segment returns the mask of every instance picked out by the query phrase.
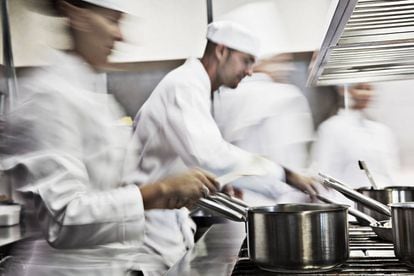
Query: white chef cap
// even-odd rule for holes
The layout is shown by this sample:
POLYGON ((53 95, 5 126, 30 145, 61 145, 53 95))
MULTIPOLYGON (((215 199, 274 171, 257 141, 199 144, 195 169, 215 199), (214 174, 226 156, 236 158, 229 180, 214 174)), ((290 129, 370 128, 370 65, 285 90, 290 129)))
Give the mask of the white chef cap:
POLYGON ((127 13, 129 9, 130 11, 130 0, 80 0, 84 2, 85 2, 98 6, 125 13, 127 13))
MULTIPOLYGON (((92 4, 101 7, 125 13, 131 13, 133 9, 132 1, 137 1, 135 0, 78 0, 79 2, 83 2, 92 4)), ((56 0, 24 0, 28 8, 33 11, 50 16, 62 16, 62 14, 56 10, 56 0)))
POLYGON ((250 54, 256 57, 259 55, 260 45, 259 41, 253 33, 244 27, 236 23, 229 21, 216 21, 208 25, 207 34, 207 39, 215 43, 220 44, 233 49, 250 54))

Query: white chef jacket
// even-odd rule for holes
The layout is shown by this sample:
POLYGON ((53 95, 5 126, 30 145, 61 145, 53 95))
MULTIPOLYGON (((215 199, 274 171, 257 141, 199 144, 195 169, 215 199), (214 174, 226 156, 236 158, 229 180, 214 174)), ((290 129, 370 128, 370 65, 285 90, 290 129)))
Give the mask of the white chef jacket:
POLYGON ((13 246, 12 257, 8 262, 6 275, 33 275, 37 276, 58 275, 125 275, 131 270, 156 271, 165 271, 165 267, 157 256, 152 255, 143 248, 144 230, 144 209, 139 189, 134 183, 122 181, 135 168, 137 160, 134 155, 127 155, 127 146, 132 131, 116 122, 122 117, 121 109, 112 97, 104 93, 95 93, 103 87, 97 79, 101 79, 101 75, 94 72, 92 68, 77 56, 64 53, 56 53, 53 57, 56 65, 38 70, 22 84, 20 97, 17 106, 7 117, 8 127, 5 133, 8 137, 2 137, 1 164, 7 172, 8 182, 3 184, 13 186, 15 200, 24 204, 25 217, 24 222, 33 233, 33 237, 21 241, 13 246))
MULTIPOLYGON (((254 161, 256 156, 232 145, 224 140, 211 114, 211 86, 209 77, 200 61, 194 58, 190 58, 181 66, 169 73, 158 85, 138 113, 135 119, 135 128, 134 137, 139 143, 138 151, 139 163, 136 177, 142 183, 150 183, 178 171, 184 167, 200 167, 219 176, 234 171, 249 170, 256 165, 254 161)), ((191 223, 186 210, 182 210, 151 211, 146 214, 146 227, 152 230, 147 232, 145 243, 152 247, 154 251, 159 252, 165 257, 166 262, 170 264, 180 257, 179 252, 184 253, 186 249, 192 246, 191 223)), ((268 161, 267 175, 259 177, 245 177, 246 181, 253 182, 259 179, 277 186, 278 177, 275 173, 278 167, 272 162, 268 161)))
POLYGON ((346 183, 355 188, 371 185, 364 171, 359 169, 358 160, 365 161, 375 181, 380 187, 396 185, 394 178, 399 166, 398 150, 396 141, 390 129, 386 126, 380 123, 367 119, 359 110, 340 110, 338 114, 328 119, 319 126, 318 133, 318 137, 313 148, 313 167, 318 170, 326 173, 346 183))
MULTIPOLYGON (((236 89, 221 88, 214 98, 214 117, 225 140, 243 149, 263 155, 276 162, 295 171, 303 170, 307 167, 308 157, 308 144, 313 140, 314 136, 312 117, 307 100, 300 90, 293 85, 274 82, 266 73, 255 73, 250 77, 246 77, 236 89)), ((277 186, 269 199, 273 202, 301 202, 308 198, 289 185, 283 184, 277 186)), ((259 195, 252 195, 247 187, 245 194, 249 197, 260 198, 260 202, 267 200, 260 195, 266 195, 265 190, 259 195)), ((280 169, 280 181, 285 181, 285 176, 282 169, 280 169)))

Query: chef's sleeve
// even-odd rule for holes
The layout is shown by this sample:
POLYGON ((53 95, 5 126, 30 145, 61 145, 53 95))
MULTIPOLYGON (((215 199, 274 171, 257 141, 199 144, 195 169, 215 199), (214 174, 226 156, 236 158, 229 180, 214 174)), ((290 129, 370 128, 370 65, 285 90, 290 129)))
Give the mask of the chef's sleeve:
MULTIPOLYGON (((54 248, 90 248, 94 246, 116 242, 139 241, 143 239, 144 215, 143 203, 138 187, 133 184, 119 184, 116 188, 96 189, 99 185, 92 185, 88 170, 84 162, 82 151, 85 137, 79 127, 86 118, 80 118, 68 104, 51 93, 39 93, 33 97, 17 107, 9 117, 11 123, 9 137, 9 156, 3 164, 9 170, 19 170, 19 175, 14 178, 16 190, 33 199, 35 210, 26 210, 32 212, 36 212, 39 223, 46 239, 54 248)), ((110 170, 110 167, 102 167, 102 170, 110 170)))

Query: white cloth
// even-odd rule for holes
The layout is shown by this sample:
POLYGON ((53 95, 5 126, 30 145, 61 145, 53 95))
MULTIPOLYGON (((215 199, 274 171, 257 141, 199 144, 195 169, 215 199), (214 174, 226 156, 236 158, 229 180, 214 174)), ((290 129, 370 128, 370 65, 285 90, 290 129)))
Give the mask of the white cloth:
MULTIPOLYGON (((268 75, 261 73, 256 73, 249 77, 245 78, 236 89, 220 88, 220 92, 214 97, 214 117, 225 140, 241 148, 264 156, 277 163, 296 171, 304 170, 307 166, 308 156, 307 146, 314 138, 312 118, 309 106, 306 99, 299 89, 292 85, 274 82, 268 75)), ((245 191, 247 201, 253 205, 253 201, 265 201, 262 196, 272 197, 266 199, 275 202, 302 202, 307 196, 286 184, 282 184, 272 188, 275 190, 270 194, 267 188, 255 197, 251 191, 245 191), (288 193, 293 195, 287 197, 288 193)), ((285 176, 281 166, 279 170, 279 181, 285 181, 285 176)), ((256 191, 260 185, 253 187, 256 191)))
POLYGON ((312 167, 317 171, 324 172, 333 177, 348 184, 355 189, 361 187, 371 185, 364 171, 359 168, 358 160, 365 161, 374 179, 379 186, 382 187, 395 185, 394 178, 399 167, 398 148, 394 137, 390 129, 386 126, 368 119, 359 111, 355 110, 340 110, 338 114, 330 118, 321 124, 318 130, 318 137, 312 149, 313 163, 312 167))
POLYGON ((12 257, 8 263, 6 275, 33 275, 37 276, 58 275, 126 275, 129 270, 157 271, 166 269, 157 256, 149 255, 142 246, 144 238, 144 209, 139 189, 135 184, 123 181, 135 166, 137 161, 134 155, 127 155, 127 146, 132 131, 116 122, 122 117, 121 109, 112 97, 104 93, 95 93, 100 87, 101 75, 96 73, 78 57, 63 53, 56 53, 53 67, 39 69, 21 85, 18 105, 7 117, 6 137, 2 137, 1 159, 2 167, 6 169, 9 182, 4 184, 13 186, 15 200, 24 204, 25 216, 24 222, 34 233, 33 237, 19 242, 13 246, 12 257))
MULTIPOLYGON (((211 91, 210 80, 200 60, 191 58, 183 65, 169 73, 158 85, 136 116, 134 137, 139 143, 138 155, 140 156, 137 177, 141 183, 149 183, 181 170, 185 167, 199 167, 211 172, 218 176, 234 171, 242 172, 244 170, 250 171, 256 164, 257 156, 240 149, 224 141, 216 124, 211 114, 211 104, 210 97, 211 91)), ((151 244, 155 251, 160 252, 169 263, 177 260, 186 249, 192 245, 193 237, 185 234, 191 226, 187 213, 183 210, 174 210, 170 211, 153 211, 146 216, 147 220, 146 225, 153 230, 146 237, 146 243, 151 244)), ((275 174, 278 167, 272 161, 267 161, 269 166, 265 166, 270 172, 264 177, 244 177, 245 181, 264 180, 276 186, 278 178, 275 174)))

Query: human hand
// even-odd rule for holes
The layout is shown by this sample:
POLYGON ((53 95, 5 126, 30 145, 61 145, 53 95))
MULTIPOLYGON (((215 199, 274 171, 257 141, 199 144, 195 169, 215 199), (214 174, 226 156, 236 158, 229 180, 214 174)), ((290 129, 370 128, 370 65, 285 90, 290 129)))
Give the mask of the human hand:
POLYGON ((200 169, 193 169, 185 173, 175 176, 168 177, 156 183, 140 187, 145 209, 153 209, 157 208, 166 209, 175 209, 183 207, 191 207, 201 198, 218 191, 219 187, 219 183, 214 180, 214 176, 200 169))
POLYGON ((237 188, 230 184, 225 184, 221 191, 226 194, 232 197, 238 198, 239 199, 243 199, 243 191, 241 189, 237 188))
POLYGON ((317 200, 316 195, 318 194, 317 181, 315 178, 299 174, 286 169, 285 168, 286 176, 286 183, 306 193, 310 196, 312 201, 316 201, 317 200))

